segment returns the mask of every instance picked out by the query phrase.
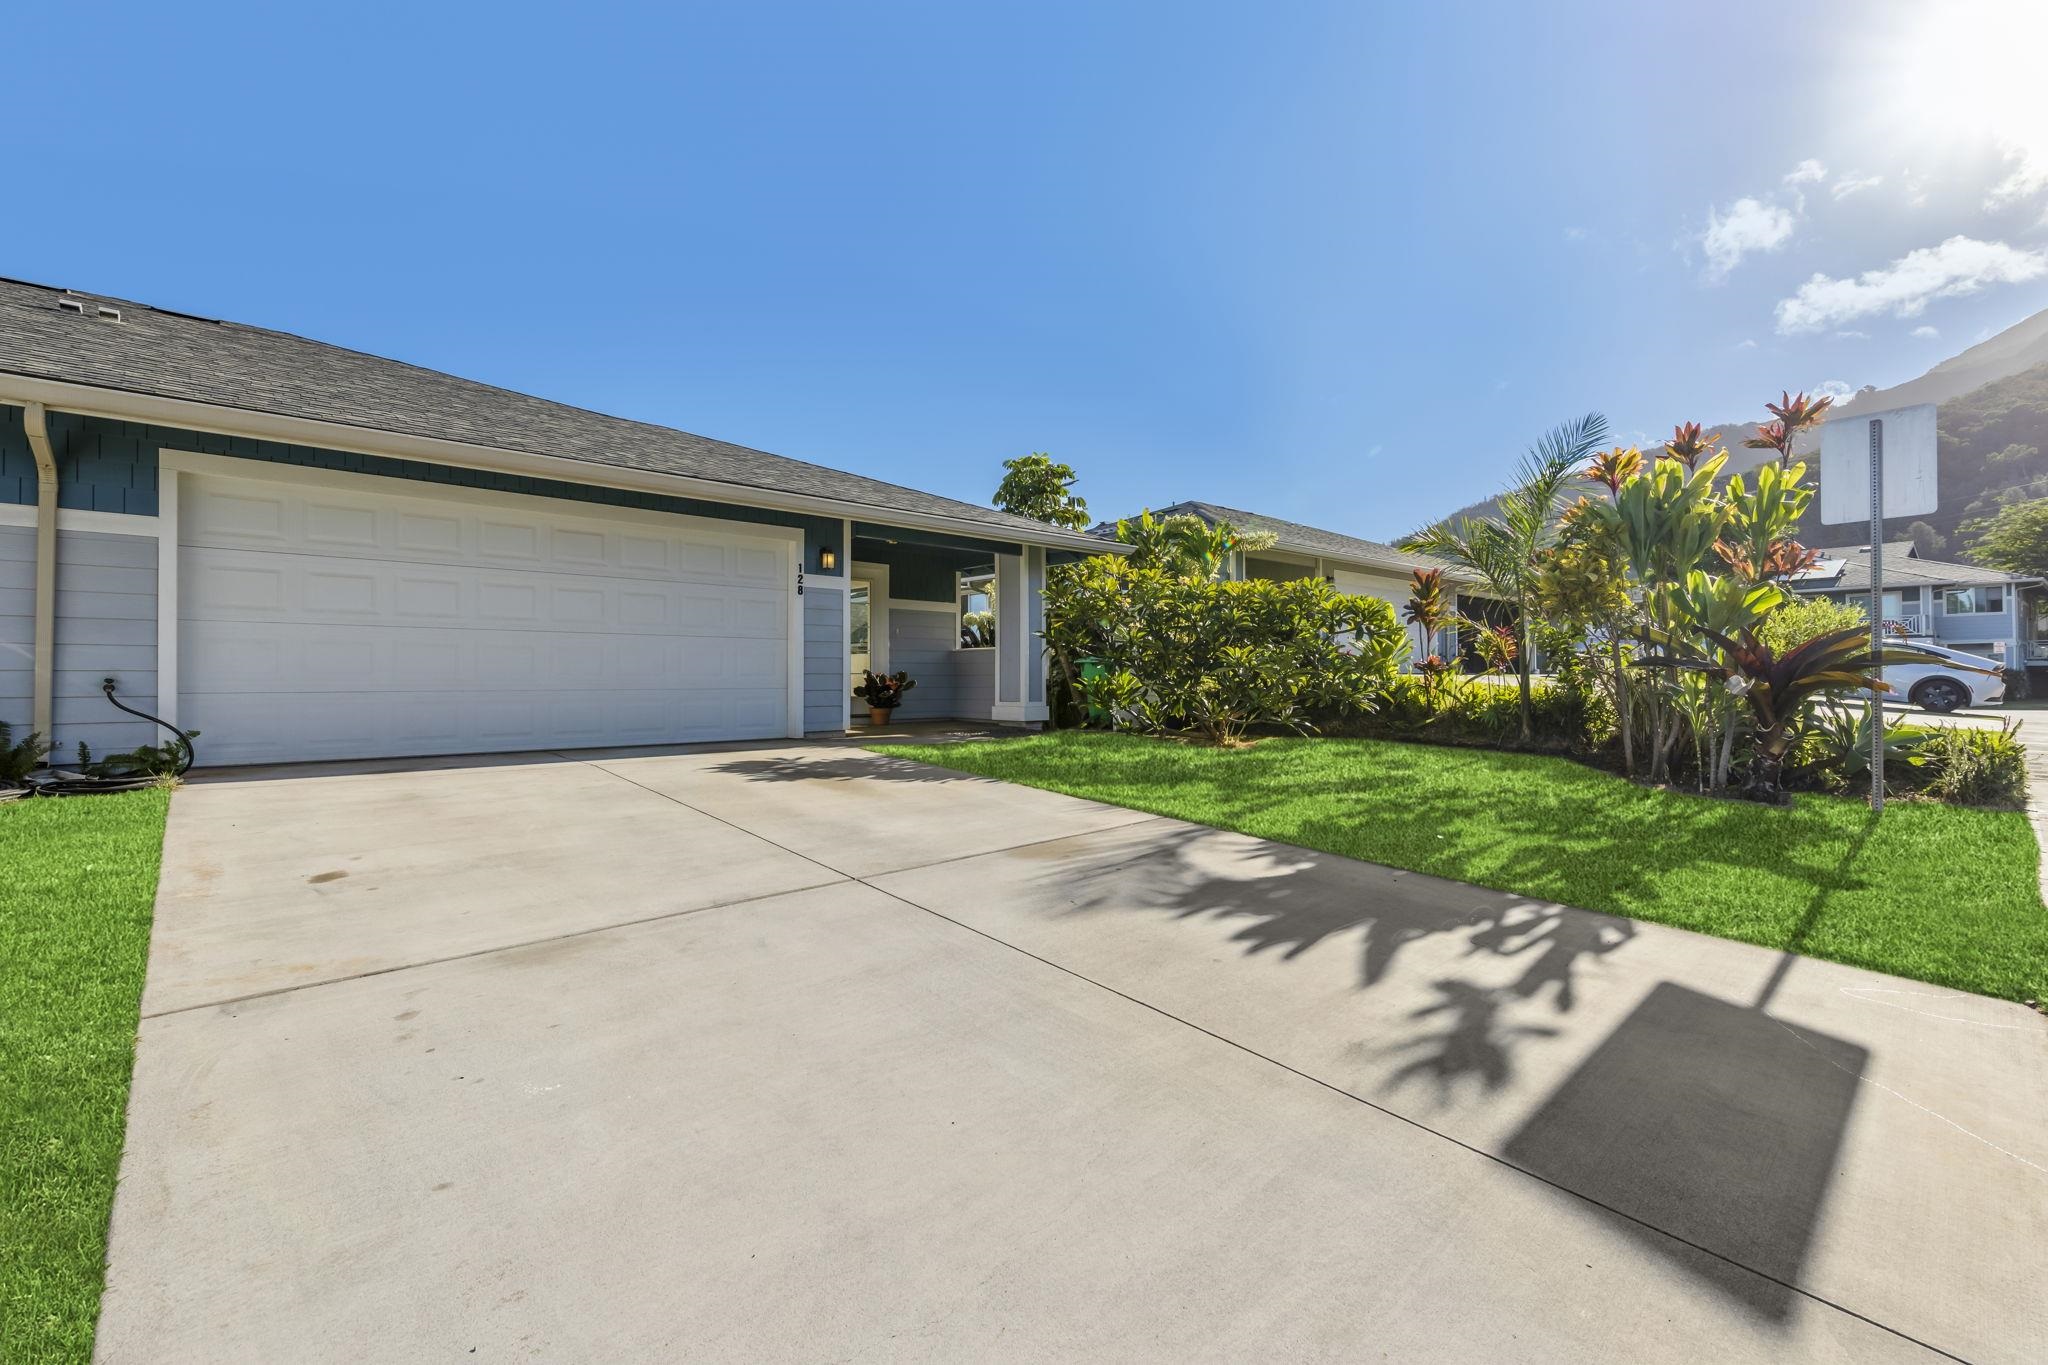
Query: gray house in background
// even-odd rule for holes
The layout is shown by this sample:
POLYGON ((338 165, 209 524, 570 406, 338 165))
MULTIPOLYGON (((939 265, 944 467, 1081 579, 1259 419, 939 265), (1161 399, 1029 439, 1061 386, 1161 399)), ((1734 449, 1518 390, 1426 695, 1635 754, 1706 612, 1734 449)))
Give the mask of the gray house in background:
MULTIPOLYGON (((2010 668, 2048 669, 2048 622, 2042 580, 1975 565, 1922 558, 1909 540, 1882 546, 1883 616, 1907 635, 1988 657, 2010 668)), ((1867 545, 1819 549, 1820 562, 1789 582, 1798 593, 1867 606, 1871 580, 1871 550, 1867 545)))
POLYGON ((219 764, 670 743, 840 733, 849 722, 854 664, 907 669, 919 680, 901 714, 1032 725, 1045 720, 1042 589, 1048 564, 1104 548, 1091 538, 972 504, 655 425, 621 419, 271 330, 19 281, 0 280, 0 720, 53 737, 62 760, 81 739, 102 752, 160 738, 107 704, 98 683, 113 675, 125 700, 202 734, 201 762, 219 764))

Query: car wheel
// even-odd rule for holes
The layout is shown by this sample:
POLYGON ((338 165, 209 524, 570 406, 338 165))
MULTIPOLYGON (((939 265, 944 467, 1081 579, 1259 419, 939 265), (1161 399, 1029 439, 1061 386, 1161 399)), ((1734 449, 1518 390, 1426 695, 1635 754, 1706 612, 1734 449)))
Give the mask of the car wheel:
POLYGON ((1967 690, 1959 683, 1949 678, 1934 678, 1923 682, 1913 691, 1911 699, 1924 710, 1936 713, 1948 713, 1967 703, 1970 699, 1967 690))

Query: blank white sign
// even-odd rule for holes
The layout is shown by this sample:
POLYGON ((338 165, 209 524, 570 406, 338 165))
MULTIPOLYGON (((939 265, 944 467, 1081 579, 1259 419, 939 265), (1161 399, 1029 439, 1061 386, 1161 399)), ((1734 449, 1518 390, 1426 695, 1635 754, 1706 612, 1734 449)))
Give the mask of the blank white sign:
POLYGON ((1922 404, 1868 413, 1846 413, 1823 424, 1821 435, 1821 519, 1829 525, 1869 521, 1871 424, 1883 422, 1883 513, 1885 518, 1928 515, 1938 510, 1936 405, 1922 404))

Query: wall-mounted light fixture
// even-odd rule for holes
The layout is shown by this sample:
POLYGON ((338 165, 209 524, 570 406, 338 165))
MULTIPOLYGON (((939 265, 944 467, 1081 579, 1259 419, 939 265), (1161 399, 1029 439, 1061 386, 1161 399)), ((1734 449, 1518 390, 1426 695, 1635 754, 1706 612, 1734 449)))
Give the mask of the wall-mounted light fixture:
POLYGON ((822 570, 827 571, 832 571, 836 569, 838 556, 836 550, 830 547, 819 547, 819 563, 822 570))

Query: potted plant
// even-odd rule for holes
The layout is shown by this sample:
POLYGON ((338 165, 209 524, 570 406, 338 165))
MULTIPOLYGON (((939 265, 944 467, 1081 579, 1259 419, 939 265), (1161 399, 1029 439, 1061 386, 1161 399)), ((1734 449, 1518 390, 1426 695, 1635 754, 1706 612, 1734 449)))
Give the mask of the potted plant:
POLYGON ((899 671, 893 675, 879 674, 864 670, 863 683, 853 691, 854 697, 867 702, 871 724, 878 727, 887 725, 894 709, 902 703, 904 693, 917 684, 905 672, 899 671))

